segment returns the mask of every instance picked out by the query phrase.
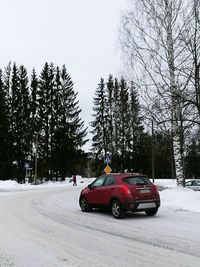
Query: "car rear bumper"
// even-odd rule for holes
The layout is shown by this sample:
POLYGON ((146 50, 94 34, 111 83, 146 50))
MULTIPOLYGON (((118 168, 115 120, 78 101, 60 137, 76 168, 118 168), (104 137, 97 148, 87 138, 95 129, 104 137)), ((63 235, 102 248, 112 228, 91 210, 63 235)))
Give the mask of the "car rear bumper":
POLYGON ((149 209, 153 209, 157 208, 157 210, 160 206, 160 199, 152 199, 148 200, 139 200, 137 201, 133 200, 135 201, 131 200, 125 202, 127 203, 123 203, 125 204, 123 205, 126 210, 131 211, 143 211, 149 209))

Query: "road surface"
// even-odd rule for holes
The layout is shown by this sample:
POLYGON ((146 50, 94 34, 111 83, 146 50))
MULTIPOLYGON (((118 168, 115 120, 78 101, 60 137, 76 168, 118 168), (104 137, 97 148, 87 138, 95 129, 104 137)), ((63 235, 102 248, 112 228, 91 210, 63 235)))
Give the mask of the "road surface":
POLYGON ((182 210, 172 211, 166 208, 161 208, 155 217, 147 217, 144 213, 129 214, 122 220, 115 220, 110 213, 97 211, 89 213, 85 213, 81 212, 78 204, 79 195, 81 187, 69 187, 49 188, 20 192, 4 195, 0 192, 0 232, 1 236, 0 243, 0 267, 14 266, 21 267, 79 267, 121 267, 136 266, 149 267, 156 266, 160 267, 183 266, 200 267, 200 214, 182 210))

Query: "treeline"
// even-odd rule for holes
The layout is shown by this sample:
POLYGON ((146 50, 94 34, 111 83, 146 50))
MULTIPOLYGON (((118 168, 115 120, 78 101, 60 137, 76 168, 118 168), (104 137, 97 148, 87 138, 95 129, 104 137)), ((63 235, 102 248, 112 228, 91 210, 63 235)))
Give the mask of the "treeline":
MULTIPOLYGON (((152 129, 153 125, 144 127, 146 122, 148 122, 146 115, 146 109, 142 109, 139 103, 138 87, 137 89, 132 82, 130 85, 124 78, 118 79, 110 75, 108 80, 101 79, 96 89, 93 104, 93 120, 91 124, 93 129, 92 146, 95 157, 93 160, 93 168, 98 174, 102 172, 105 167, 104 156, 109 155, 111 159, 110 166, 113 172, 121 172, 125 171, 142 172, 150 176, 154 175, 157 178, 175 178, 174 171, 175 166, 173 151, 173 137, 171 132, 167 130, 152 129)), ((188 143, 187 152, 184 159, 184 171, 187 178, 196 177, 200 177, 200 149, 199 140, 191 137, 191 142, 188 143)))
POLYGON ((33 177, 34 168, 36 158, 35 156, 37 148, 38 160, 38 177, 44 177, 49 180, 57 177, 63 178, 76 172, 81 172, 86 163, 86 155, 81 148, 85 143, 86 129, 83 122, 80 117, 81 110, 78 105, 77 94, 74 90, 72 80, 66 69, 65 65, 60 68, 48 63, 45 64, 39 76, 38 76, 34 68, 31 74, 31 78, 29 80, 26 68, 22 65, 18 67, 14 62, 13 66, 10 62, 4 71, 0 70, 0 179, 16 179, 19 183, 24 179, 25 171, 25 165, 30 167, 29 170, 33 177), (38 140, 38 145, 36 148, 36 136, 38 140))
MULTIPOLYGON (((82 148, 87 141, 86 137, 87 131, 80 117, 81 110, 77 98, 77 92, 74 91, 73 82, 65 67, 57 67, 47 62, 38 76, 34 68, 29 78, 25 67, 10 63, 4 71, 0 70, 0 179, 15 179, 19 182, 23 182, 27 169, 29 177, 33 180, 35 176, 35 166, 37 162, 37 175, 39 179, 46 178, 47 180, 62 179, 75 173, 85 176, 94 176, 102 173, 106 165, 104 161, 105 155, 109 156, 111 160, 110 166, 113 172, 122 172, 126 171, 141 172, 151 176, 155 174, 155 178, 174 178, 174 170, 173 139, 172 133, 168 130, 153 129, 151 125, 147 125, 146 109, 142 108, 139 102, 138 88, 132 83, 127 82, 125 78, 118 79, 110 75, 106 81, 102 77, 94 93, 92 129, 91 153, 84 152, 82 148)), ((184 155, 184 170, 186 178, 200 177, 200 143, 198 138, 188 135, 187 151, 184 155)))

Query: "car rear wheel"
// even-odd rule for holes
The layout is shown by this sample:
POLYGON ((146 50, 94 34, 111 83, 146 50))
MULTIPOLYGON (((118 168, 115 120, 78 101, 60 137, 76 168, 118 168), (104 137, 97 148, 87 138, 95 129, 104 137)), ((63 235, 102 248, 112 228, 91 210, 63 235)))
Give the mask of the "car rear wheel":
POLYGON ((82 211, 84 212, 88 212, 92 210, 85 197, 81 197, 80 202, 80 206, 82 211))
POLYGON ((111 206, 111 211, 114 218, 119 219, 123 218, 125 214, 125 210, 123 208, 121 204, 118 200, 113 200, 111 206))
POLYGON ((153 209, 147 210, 145 211, 146 215, 151 216, 153 216, 157 213, 158 209, 156 208, 157 209, 153 209))

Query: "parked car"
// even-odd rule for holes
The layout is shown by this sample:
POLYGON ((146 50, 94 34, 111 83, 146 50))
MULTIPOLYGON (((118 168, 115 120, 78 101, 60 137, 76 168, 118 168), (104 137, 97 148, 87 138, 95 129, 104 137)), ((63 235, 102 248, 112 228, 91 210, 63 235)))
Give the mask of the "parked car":
POLYGON ((200 191, 200 179, 195 179, 185 182, 185 188, 189 188, 195 190, 196 191, 200 191))
POLYGON ((144 211, 147 215, 152 216, 156 214, 160 205, 160 198, 157 186, 152 183, 145 175, 137 173, 125 173, 121 174, 113 173, 109 173, 101 176, 97 178, 90 184, 86 188, 81 191, 79 201, 80 207, 83 212, 87 212, 92 210, 94 208, 103 208, 110 209, 114 218, 123 218, 127 210, 128 211, 136 212, 140 211, 144 211))

